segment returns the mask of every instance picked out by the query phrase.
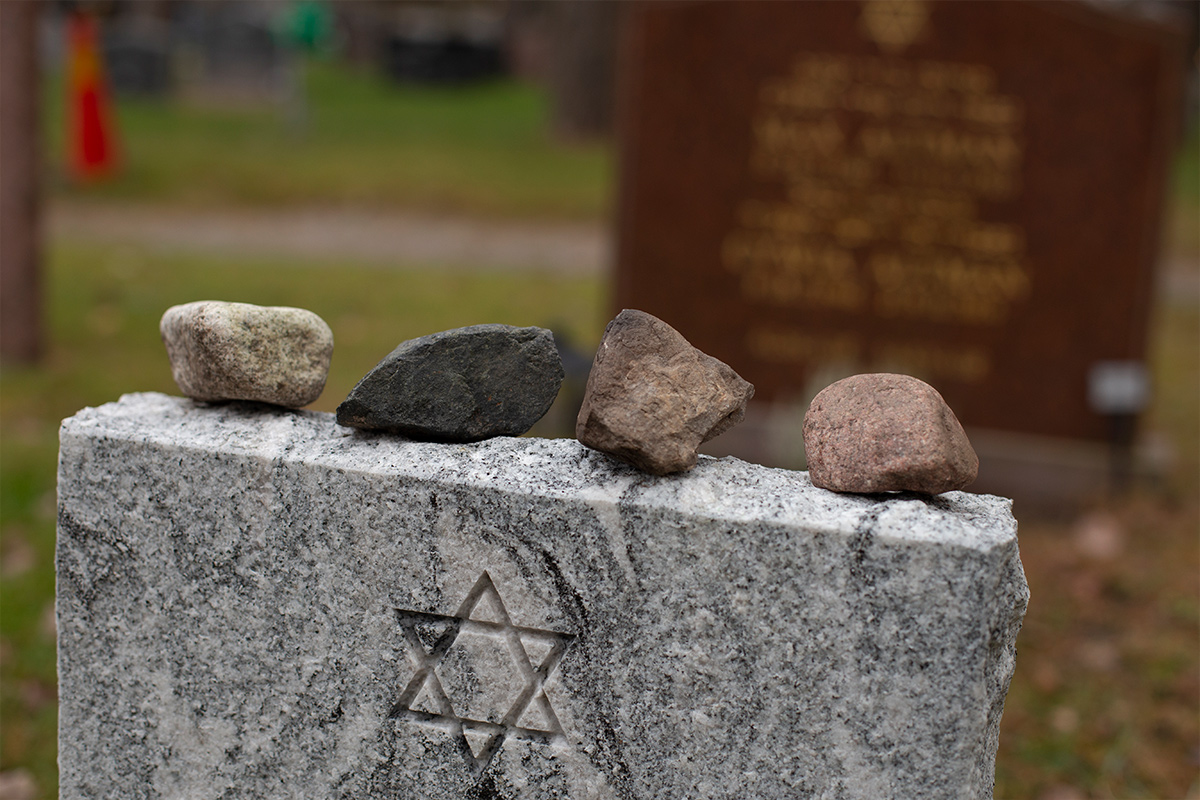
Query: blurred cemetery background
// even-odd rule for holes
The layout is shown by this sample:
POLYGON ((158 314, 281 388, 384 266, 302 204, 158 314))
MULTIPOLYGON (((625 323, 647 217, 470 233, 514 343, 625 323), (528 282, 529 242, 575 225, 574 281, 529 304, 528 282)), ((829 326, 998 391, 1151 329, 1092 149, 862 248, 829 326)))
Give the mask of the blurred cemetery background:
MULTIPOLYGON (((620 99, 630 80, 627 26, 637 4, 495 0, 488 2, 173 0, 0 3, 4 220, 4 326, 0 429, 0 800, 55 798, 54 488, 58 422, 77 411, 140 390, 177 394, 158 332, 159 316, 170 305, 206 298, 309 308, 329 322, 337 339, 332 368, 317 410, 330 411, 379 359, 404 339, 483 321, 550 327, 560 342, 569 381, 535 435, 572 436, 574 415, 594 350, 616 306, 613 278, 626 188, 617 177, 636 106, 620 99)), ((1012 484, 1031 599, 1004 717, 997 767, 997 798, 1200 798, 1200 139, 1197 132, 1197 2, 1088 3, 1119 25, 1171 27, 1186 65, 1164 140, 1166 182, 1147 327, 1148 396, 1123 422, 1128 449, 1094 441, 1057 448, 1019 436, 995 445, 996 463, 1036 477, 1032 485, 1012 484)), ((764 404, 720 453, 802 469, 802 392, 785 403, 764 404)), ((907 0, 879 7, 893 23, 924 4, 907 0)), ((703 194, 707 176, 691 173, 688 191, 703 194)), ((702 37, 690 44, 698 58, 706 54, 702 37)), ((667 316, 689 338, 702 334, 667 316)), ((1072 279, 1098 292, 1087 274, 1072 279)))

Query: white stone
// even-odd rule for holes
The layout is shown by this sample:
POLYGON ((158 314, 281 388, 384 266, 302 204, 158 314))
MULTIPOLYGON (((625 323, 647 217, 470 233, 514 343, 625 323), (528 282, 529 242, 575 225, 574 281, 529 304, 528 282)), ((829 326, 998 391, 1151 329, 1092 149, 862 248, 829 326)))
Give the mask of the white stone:
POLYGON ((296 408, 315 402, 324 388, 334 345, 332 330, 319 316, 309 310, 287 307, 267 307, 235 302, 200 301, 168 308, 160 321, 160 331, 170 360, 173 376, 182 393, 194 399, 209 401, 237 400, 258 401, 296 408))
POLYGON ((844 496, 811 487, 806 474, 705 457, 686 475, 654 478, 570 440, 500 438, 464 446, 421 443, 336 427, 332 416, 245 404, 208 407, 184 399, 146 393, 77 414, 61 428, 58 596, 61 797, 458 798, 988 798, 992 792, 998 728, 1027 594, 1008 500, 954 492, 930 499, 844 496))

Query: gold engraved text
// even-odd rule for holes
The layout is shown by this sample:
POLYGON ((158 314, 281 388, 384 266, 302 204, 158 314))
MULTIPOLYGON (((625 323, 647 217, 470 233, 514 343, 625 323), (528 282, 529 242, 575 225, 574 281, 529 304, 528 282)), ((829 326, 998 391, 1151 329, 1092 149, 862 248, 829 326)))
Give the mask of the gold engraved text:
MULTIPOLYGON (((763 84, 752 125, 751 174, 765 189, 740 204, 734 228, 725 237, 721 254, 722 266, 737 277, 743 297, 754 302, 788 308, 871 313, 885 317, 986 326, 1001 325, 1029 294, 1033 280, 1026 258, 1024 232, 1017 226, 987 218, 994 207, 1019 196, 1024 155, 1023 110, 1019 100, 998 90, 995 72, 982 65, 834 55, 808 55, 797 59, 790 74, 763 84)), ((979 365, 957 369, 958 374, 978 374, 979 365)))

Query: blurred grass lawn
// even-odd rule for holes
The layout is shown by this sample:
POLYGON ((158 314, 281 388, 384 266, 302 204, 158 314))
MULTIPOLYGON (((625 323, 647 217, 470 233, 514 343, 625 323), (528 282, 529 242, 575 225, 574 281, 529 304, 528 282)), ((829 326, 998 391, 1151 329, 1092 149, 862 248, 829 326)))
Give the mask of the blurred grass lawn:
MULTIPOLYGON (((153 255, 139 248, 60 241, 49 244, 47 270, 50 348, 43 366, 24 370, 4 368, 0 395, 0 770, 29 769, 44 799, 56 796, 53 608, 54 480, 58 421, 85 406, 108 402, 129 391, 176 391, 157 332, 158 317, 169 305, 206 297, 311 308, 329 322, 338 340, 330 377, 317 409, 330 410, 383 354, 404 338, 481 321, 547 325, 558 320, 582 347, 594 347, 602 329, 605 286, 598 279, 436 271, 415 264, 392 270, 349 265, 153 255)), ((1174 442, 1178 459, 1166 482, 1118 500, 1099 501, 1094 513, 1124 532, 1125 551, 1116 557, 1097 557, 1079 544, 1078 526, 1022 522, 1021 548, 1033 595, 1004 719, 997 769, 998 798, 1171 798, 1196 796, 1200 752, 1197 673, 1200 441, 1200 310, 1191 301, 1161 304, 1155 314, 1151 356, 1158 391, 1146 424, 1174 442)), ((128 172, 111 184, 82 189, 58 186, 59 198, 159 202, 181 207, 342 203, 525 218, 597 218, 607 203, 612 157, 603 147, 561 148, 546 139, 544 100, 533 90, 505 82, 462 91, 399 89, 319 63, 310 73, 312 123, 305 137, 293 137, 274 112, 221 111, 125 102, 120 112, 128 172)), ((1194 258, 1200 242, 1194 132, 1176 180, 1173 249, 1194 258)))
MULTIPOLYGON (((122 100, 119 109, 120 148, 123 153, 123 171, 115 181, 81 188, 58 184, 60 196, 162 203, 184 206, 368 205, 372 207, 406 207, 505 218, 594 219, 606 212, 612 180, 610 147, 602 144, 557 144, 549 134, 546 96, 531 86, 504 80, 454 89, 394 85, 382 77, 315 60, 307 65, 308 121, 299 131, 289 126, 284 108, 217 109, 180 102, 122 100)), ((49 79, 44 107, 51 155, 63 152, 61 82, 49 79)))

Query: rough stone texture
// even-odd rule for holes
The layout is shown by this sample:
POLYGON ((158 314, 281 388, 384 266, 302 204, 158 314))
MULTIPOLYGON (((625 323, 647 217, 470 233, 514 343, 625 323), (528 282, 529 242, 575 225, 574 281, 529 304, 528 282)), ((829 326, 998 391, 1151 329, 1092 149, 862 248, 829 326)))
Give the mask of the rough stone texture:
POLYGON ((962 489, 975 480, 980 462, 962 426, 938 392, 932 386, 907 375, 881 373, 851 376, 830 385, 817 394, 806 413, 802 430, 812 485, 835 491, 865 493, 895 491, 910 491, 932 495, 962 489))
POLYGON ((209 407, 148 393, 77 414, 61 430, 57 567, 61 797, 429 798, 927 798, 990 797, 998 728, 1027 594, 1008 500, 965 494, 873 498, 814 490, 805 474, 704 457, 689 474, 655 479, 569 440, 499 438, 475 445, 439 445, 338 428, 330 415, 242 404, 209 407))
POLYGON ((323 320, 311 311, 287 307, 265 307, 242 303, 215 301, 200 301, 168 308, 161 319, 160 330, 171 364, 173 376, 181 391, 191 398, 208 401, 237 400, 259 401, 296 408, 315 402, 324 388, 334 344, 331 330, 323 320))
POLYGON ((596 354, 577 421, 576 436, 584 445, 611 454, 655 476, 690 470, 697 462, 697 447, 742 421, 754 388, 727 365, 693 347, 671 326, 644 311, 625 309, 608 325, 596 354))
POLYGON ((337 410, 337 423, 345 426, 398 433, 415 439, 444 442, 473 442, 496 436, 516 436, 524 433, 547 412, 556 397, 564 375, 551 330, 486 323, 438 333, 403 342, 360 381, 337 410))

